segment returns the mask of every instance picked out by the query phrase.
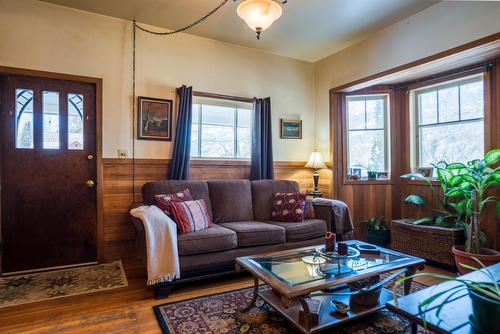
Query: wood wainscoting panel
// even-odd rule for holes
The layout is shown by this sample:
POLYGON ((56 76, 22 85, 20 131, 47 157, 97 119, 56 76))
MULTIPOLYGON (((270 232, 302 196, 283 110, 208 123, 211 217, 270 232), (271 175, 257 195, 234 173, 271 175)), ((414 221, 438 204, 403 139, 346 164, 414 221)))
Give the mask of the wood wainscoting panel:
MULTIPOLYGON (((128 214, 132 202, 142 202, 141 186, 148 182, 167 179, 170 163, 170 159, 135 159, 135 168, 131 159, 124 159, 104 158, 103 163, 103 189, 102 202, 104 221, 103 235, 104 241, 104 261, 108 262, 121 259, 128 277, 134 277, 143 276, 145 272, 143 267, 137 258, 135 247, 135 231, 128 214), (132 177, 133 169, 135 175, 134 186, 132 188, 132 177), (131 196, 134 188, 134 197, 131 196)), ((250 166, 248 161, 199 160, 192 160, 190 171, 190 179, 201 180, 234 179, 249 179, 250 166)), ((302 191, 308 191, 313 189, 312 170, 304 167, 306 162, 281 162, 275 162, 275 179, 281 179, 294 180, 298 182, 302 191)), ((330 169, 320 170, 320 178, 319 189, 328 198, 332 192, 332 173, 330 169)))

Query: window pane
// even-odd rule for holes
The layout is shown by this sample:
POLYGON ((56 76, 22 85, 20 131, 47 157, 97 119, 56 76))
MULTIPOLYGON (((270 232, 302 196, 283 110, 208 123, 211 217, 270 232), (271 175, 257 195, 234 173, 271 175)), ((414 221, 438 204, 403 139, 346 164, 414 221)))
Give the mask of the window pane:
POLYGON ((251 122, 252 110, 248 109, 242 109, 238 108, 238 116, 237 123, 238 121, 237 136, 237 158, 242 158, 249 159, 251 156, 251 122))
POLYGON ((201 136, 202 140, 201 145, 201 157, 234 158, 235 154, 234 149, 235 142, 234 133, 235 109, 221 106, 202 105, 202 130, 201 136))
POLYGON ((431 92, 423 93, 418 95, 419 97, 419 109, 420 113, 419 118, 420 116, 419 124, 429 124, 437 122, 437 107, 436 90, 431 92))
POLYGON ((376 171, 386 171, 385 162, 385 147, 384 130, 371 130, 367 131, 353 131, 349 132, 348 144, 349 150, 349 167, 362 167, 366 169, 370 169, 376 171))
POLYGON ((464 119, 482 118, 484 114, 484 110, 483 81, 478 81, 466 84, 460 86, 460 90, 461 118, 464 119))
POLYGON ((380 99, 381 100, 366 100, 366 111, 367 123, 366 125, 368 129, 379 128, 377 129, 384 128, 384 100, 380 99))
POLYGON ((53 92, 43 91, 43 108, 42 106, 43 113, 43 148, 48 149, 59 149, 59 92, 53 92))
POLYGON ((238 126, 241 127, 251 127, 251 122, 252 122, 251 118, 252 114, 252 110, 250 109, 244 109, 238 108, 238 126))
POLYGON ((203 111, 202 120, 203 124, 222 125, 234 126, 234 108, 220 106, 206 105, 202 105, 202 113, 203 111))
POLYGON ((199 156, 198 146, 199 134, 199 107, 201 107, 197 104, 193 104, 192 115, 191 139, 191 144, 190 155, 193 156, 199 156))
POLYGON ((84 106, 83 95, 79 94, 74 94, 70 93, 68 96, 68 149, 73 150, 84 150, 84 106))
POLYGON ((420 128, 420 152, 421 156, 420 161, 420 166, 431 166, 431 163, 437 163, 441 161, 452 162, 466 162, 477 158, 481 158, 484 154, 484 129, 483 120, 479 121, 440 126, 424 127, 420 128))
POLYGON ((16 148, 34 148, 33 141, 33 91, 28 89, 16 89, 16 148))
POLYGON ((459 120, 459 109, 458 86, 442 89, 438 90, 439 115, 439 122, 444 122, 455 121, 459 120))
POLYGON ((219 125, 207 124, 203 123, 202 128, 201 156, 206 157, 231 158, 234 158, 235 153, 234 150, 234 126, 223 126, 219 125))
POLYGON ((348 106, 347 110, 348 116, 348 129, 365 129, 365 100, 358 100, 356 101, 348 101, 348 106))

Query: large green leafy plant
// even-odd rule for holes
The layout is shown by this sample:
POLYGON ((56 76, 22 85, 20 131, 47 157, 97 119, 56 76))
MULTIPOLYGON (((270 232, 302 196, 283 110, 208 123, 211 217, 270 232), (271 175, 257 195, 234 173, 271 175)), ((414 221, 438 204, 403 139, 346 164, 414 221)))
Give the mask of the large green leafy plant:
POLYGON ((488 196, 487 193, 490 188, 500 185, 500 167, 494 167, 500 160, 500 149, 494 149, 485 154, 484 158, 470 161, 466 164, 441 162, 435 165, 437 176, 443 195, 439 194, 435 188, 432 181, 419 174, 406 174, 400 177, 405 178, 411 178, 425 180, 432 190, 433 194, 439 199, 440 209, 429 207, 426 200, 422 196, 414 194, 407 197, 405 203, 427 207, 436 213, 436 216, 425 217, 412 222, 416 224, 434 224, 442 226, 460 226, 465 229, 467 238, 466 251, 473 253, 480 253, 480 240, 485 241, 479 230, 479 215, 488 202, 496 202, 496 208, 497 216, 500 217, 500 206, 496 196, 488 196))

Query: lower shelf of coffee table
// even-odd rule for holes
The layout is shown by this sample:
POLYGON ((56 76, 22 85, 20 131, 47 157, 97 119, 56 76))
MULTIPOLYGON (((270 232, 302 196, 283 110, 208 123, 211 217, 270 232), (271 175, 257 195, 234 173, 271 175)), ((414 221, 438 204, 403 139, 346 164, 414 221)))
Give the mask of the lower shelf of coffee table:
MULTIPOLYGON (((392 292, 387 289, 383 288, 381 294, 378 305, 374 306, 365 306, 354 304, 350 305, 350 296, 348 295, 339 295, 335 294, 331 295, 315 297, 312 299, 321 300, 319 319, 318 323, 312 323, 308 332, 304 327, 304 324, 299 322, 299 312, 302 308, 299 301, 294 301, 287 310, 283 305, 280 298, 271 290, 259 292, 259 296, 271 306, 286 319, 295 325, 302 333, 314 333, 332 327, 339 326, 345 323, 372 313, 385 307, 385 303, 392 300, 392 292), (335 307, 330 304, 332 300, 341 301, 351 306, 348 315, 341 315, 333 311, 335 307)), ((337 291, 340 292, 348 292, 348 289, 337 291)))

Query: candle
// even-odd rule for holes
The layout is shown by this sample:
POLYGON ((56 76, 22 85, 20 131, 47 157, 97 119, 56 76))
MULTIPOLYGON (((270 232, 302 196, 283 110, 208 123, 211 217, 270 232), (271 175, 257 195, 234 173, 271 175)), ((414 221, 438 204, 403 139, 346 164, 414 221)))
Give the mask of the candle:
POLYGON ((333 252, 335 251, 336 235, 336 234, 331 232, 327 232, 325 238, 325 251, 328 252, 333 252))
POLYGON ((347 255, 348 253, 348 247, 346 243, 344 242, 339 242, 338 245, 338 251, 339 255, 347 255))

